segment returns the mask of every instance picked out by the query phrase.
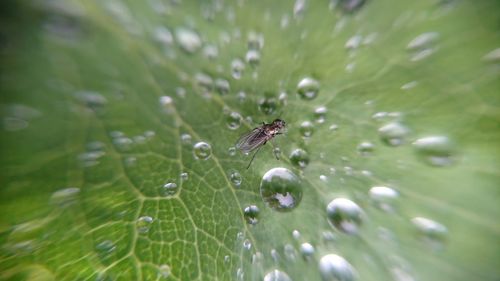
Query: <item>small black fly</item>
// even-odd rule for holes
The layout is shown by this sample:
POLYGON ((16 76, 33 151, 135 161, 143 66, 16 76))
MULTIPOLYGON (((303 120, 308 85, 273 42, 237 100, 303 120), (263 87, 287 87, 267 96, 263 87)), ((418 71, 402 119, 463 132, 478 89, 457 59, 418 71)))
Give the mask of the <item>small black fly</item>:
POLYGON ((275 119, 272 123, 267 124, 263 122, 262 125, 243 135, 239 139, 236 144, 236 148, 245 154, 247 154, 256 149, 257 149, 247 167, 247 169, 249 168, 260 148, 277 135, 282 134, 281 130, 285 128, 286 124, 283 120, 279 119, 275 119))

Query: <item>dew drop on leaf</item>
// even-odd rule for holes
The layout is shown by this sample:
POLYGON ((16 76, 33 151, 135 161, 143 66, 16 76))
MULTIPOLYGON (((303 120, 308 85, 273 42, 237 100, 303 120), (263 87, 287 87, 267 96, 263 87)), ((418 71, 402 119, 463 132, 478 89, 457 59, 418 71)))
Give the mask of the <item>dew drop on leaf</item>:
POLYGON ((370 156, 373 152, 375 148, 374 144, 370 142, 364 141, 365 142, 361 142, 357 147, 357 149, 360 155, 363 156, 370 156))
POLYGON ((230 89, 230 82, 224 79, 219 78, 215 80, 215 88, 219 94, 224 95, 229 93, 230 89))
POLYGON ((242 178, 241 174, 237 171, 232 170, 232 171, 229 172, 229 178, 233 185, 236 185, 234 186, 238 187, 240 186, 242 182, 242 178))
POLYGON ((55 205, 62 208, 67 207, 76 203, 78 199, 78 195, 80 194, 80 188, 74 187, 68 187, 70 188, 66 188, 58 190, 53 193, 52 194, 50 198, 50 202, 55 205))
POLYGON ((273 98, 263 98, 259 100, 258 105, 259 110, 263 113, 267 115, 271 115, 272 114, 276 111, 277 105, 277 103, 275 99, 273 98))
POLYGON ((226 119, 226 123, 228 128, 232 130, 235 130, 239 128, 241 124, 242 116, 237 112, 231 112, 227 114, 226 119))
POLYGON ((244 216, 247 223, 251 225, 254 225, 258 223, 258 219, 260 212, 259 208, 255 205, 251 205, 244 208, 244 216))
POLYGON ((310 160, 308 153, 304 150, 299 148, 298 149, 294 149, 291 153, 289 157, 292 164, 298 167, 303 168, 304 168, 309 164, 310 160))
POLYGON ((206 160, 210 158, 212 151, 211 147, 208 143, 204 142, 197 142, 193 147, 193 153, 195 158, 197 159, 206 160))
POLYGON ((309 121, 305 121, 301 123, 299 130, 302 136, 306 138, 309 137, 311 137, 314 131, 314 124, 309 121))
POLYGON ((256 67, 259 64, 260 60, 260 55, 259 51, 255 50, 250 50, 246 53, 245 58, 246 62, 252 66, 252 67, 256 67))
POLYGON ((158 277, 163 278, 161 279, 166 279, 170 276, 171 270, 170 266, 163 264, 164 265, 160 265, 158 269, 158 277))
POLYGON ((284 272, 276 269, 267 273, 264 277, 264 281, 292 281, 292 279, 284 272))
POLYGON ((154 221, 152 217, 148 216, 142 216, 140 217, 139 217, 136 224, 137 230, 139 233, 143 234, 148 233, 153 222, 154 221))
POLYGON ((176 183, 172 182, 167 182, 169 183, 164 184, 161 189, 161 195, 167 197, 167 196, 171 196, 177 193, 178 189, 178 187, 176 183))
POLYGON ((431 240, 442 240, 446 238, 448 231, 446 227, 440 223, 430 219, 422 217, 416 217, 412 219, 411 220, 411 221, 418 231, 418 232, 422 234, 427 238, 431 240))
POLYGON ((393 210, 393 206, 394 202, 399 196, 398 192, 393 189, 389 187, 383 186, 375 186, 371 188, 370 187, 369 194, 370 198, 377 207, 385 211, 389 212, 393 210))
POLYGON ((187 145, 191 144, 192 140, 192 138, 190 134, 185 133, 181 135, 181 141, 182 143, 187 145))
POLYGON ((241 59, 237 58, 236 58, 232 60, 231 65, 231 74, 234 79, 241 79, 242 76, 245 69, 245 65, 243 61, 241 59))
POLYGON ((325 122, 325 117, 327 112, 327 108, 324 106, 319 106, 321 107, 317 107, 314 111, 315 121, 320 124, 321 124, 325 122))
POLYGON ((274 210, 282 212, 290 211, 297 207, 302 198, 302 187, 299 178, 291 171, 285 168, 274 168, 266 172, 263 177, 260 186, 260 193, 263 200, 268 206, 274 210))
POLYGON ((379 128, 378 131, 380 137, 383 142, 384 143, 390 146, 399 146, 403 144, 404 144, 406 136, 409 134, 409 129, 405 126, 398 122, 393 122, 385 125, 379 128))
POLYGON ((427 137, 424 137, 416 140, 413 144, 420 159, 421 159, 426 163, 430 165, 439 167, 448 166, 452 165, 454 161, 454 146, 450 140, 450 139, 444 136, 431 136, 427 137))
POLYGON ((351 264, 342 257, 338 255, 332 254, 328 254, 323 256, 320 260, 319 265, 319 270, 323 281, 350 281, 355 280, 355 272, 351 264))
POLYGON ((178 43, 181 48, 188 53, 193 53, 199 49, 201 47, 202 43, 200 36, 194 31, 190 29, 182 27, 180 27, 175 30, 175 36, 178 43))
POLYGON ((303 258, 305 259, 309 259, 313 256, 315 252, 315 248, 311 244, 306 242, 307 243, 302 243, 300 246, 300 252, 303 258))
POLYGON ((315 99, 319 92, 320 86, 318 81, 312 78, 306 77, 308 78, 304 78, 298 83, 297 88, 297 92, 302 99, 309 100, 315 99))
POLYGON ((330 202, 327 206, 327 216, 328 220, 331 224, 336 229, 347 234, 357 234, 358 228, 362 222, 362 210, 357 204, 350 200, 345 198, 336 198, 330 202))

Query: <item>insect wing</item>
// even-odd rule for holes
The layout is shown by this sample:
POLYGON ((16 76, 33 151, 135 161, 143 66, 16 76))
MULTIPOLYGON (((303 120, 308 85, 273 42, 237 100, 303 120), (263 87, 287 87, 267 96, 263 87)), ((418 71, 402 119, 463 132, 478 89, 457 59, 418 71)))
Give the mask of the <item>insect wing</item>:
POLYGON ((245 135, 241 136, 236 145, 236 148, 240 149, 243 153, 248 153, 262 145, 266 141, 266 137, 265 130, 261 128, 256 128, 245 135))

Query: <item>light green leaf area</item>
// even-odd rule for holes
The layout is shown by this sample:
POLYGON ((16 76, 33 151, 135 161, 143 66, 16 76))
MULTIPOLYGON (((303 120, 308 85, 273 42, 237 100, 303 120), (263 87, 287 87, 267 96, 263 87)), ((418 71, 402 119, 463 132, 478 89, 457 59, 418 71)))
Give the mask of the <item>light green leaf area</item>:
POLYGON ((498 280, 500 253, 499 194, 500 126, 500 6, 498 0, 412 1, 372 0, 350 12, 345 6, 348 1, 168 1, 156 0, 34 1, 3 2, 0 23, 0 107, 2 122, 0 141, 0 280, 259 280, 275 269, 295 280, 498 280), (280 166, 295 174, 303 197, 290 212, 278 212, 260 198, 260 184, 265 173, 280 166), (248 170, 251 157, 233 150, 238 137, 265 122, 269 123, 279 117, 287 122, 286 132, 262 147, 248 170), (310 99, 298 95, 298 84, 306 77, 319 83, 318 95, 310 99), (255 226, 246 222, 244 209, 253 204, 260 209, 255 226), (328 221, 327 204, 341 197, 339 208, 328 221), (277 161, 272 149, 280 148, 281 157, 277 161), (211 147, 194 148, 200 141, 211 147))

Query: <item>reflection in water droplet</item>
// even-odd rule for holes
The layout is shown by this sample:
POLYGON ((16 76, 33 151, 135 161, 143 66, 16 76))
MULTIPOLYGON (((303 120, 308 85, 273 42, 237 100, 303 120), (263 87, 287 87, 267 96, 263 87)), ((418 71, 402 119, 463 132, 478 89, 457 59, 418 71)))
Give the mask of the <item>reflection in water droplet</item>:
POLYGON ((258 223, 258 217, 260 212, 259 208, 255 205, 251 205, 244 208, 244 217, 248 224, 254 225, 258 223))
POLYGON ((171 268, 168 265, 164 264, 162 265, 160 265, 158 269, 158 277, 164 279, 168 278, 171 272, 171 268))
POLYGON ((197 142, 193 147, 193 153, 195 158, 197 159, 206 160, 210 158, 212 151, 211 147, 208 143, 204 142, 197 142))
POLYGON ((292 281, 292 279, 284 272, 276 269, 267 273, 264 277, 264 281, 292 281))
POLYGON ((307 138, 308 137, 312 136, 312 135, 314 131, 314 124, 309 121, 305 121, 301 123, 300 128, 300 132, 302 136, 307 138))
POLYGON ((175 30, 175 33, 176 39, 181 48, 185 51, 189 53, 193 53, 198 50, 201 46, 202 42, 201 43, 201 39, 197 33, 192 30, 182 27, 180 27, 175 30))
POLYGON ((406 136, 409 134, 409 129, 400 123, 398 122, 393 122, 380 127, 378 130, 379 135, 382 141, 386 144, 392 146, 398 146, 402 145, 405 141, 406 136))
POLYGON ((239 128, 241 124, 242 116, 237 112, 230 112, 226 117, 226 123, 229 129, 234 130, 235 130, 239 128))
POLYGON ((365 142, 360 143, 357 147, 358 152, 363 156, 370 156, 373 152, 375 147, 373 143, 365 141, 365 142))
POLYGON ((267 115, 270 115, 274 113, 277 107, 277 103, 275 99, 273 98, 263 98, 259 100, 258 105, 259 110, 263 113, 267 115))
POLYGON ((169 182, 162 186, 161 191, 160 189, 160 194, 163 196, 171 196, 177 193, 178 189, 178 188, 177 184, 173 182, 169 182))
POLYGON ((327 207, 327 213, 328 221, 338 230, 343 232, 347 234, 357 234, 358 228, 362 222, 362 210, 357 204, 350 200, 345 198, 336 198, 329 203, 327 207))
POLYGON ((307 243, 302 243, 300 247, 300 252, 303 258, 307 260, 313 257, 315 251, 314 246, 313 246, 309 243, 305 242, 307 243))
POLYGON ((137 229, 138 232, 142 234, 148 233, 153 222, 154 221, 152 217, 148 216, 140 216, 142 217, 138 218, 136 225, 137 229))
POLYGON ((413 144, 417 152, 420 157, 424 162, 433 166, 440 166, 438 167, 449 166, 454 163, 454 159, 453 155, 455 150, 454 145, 447 137, 443 136, 430 136, 417 139, 413 144))
POLYGON ((301 168, 304 168, 309 164, 310 160, 308 153, 304 150, 299 148, 292 151, 289 157, 292 164, 301 168))
POLYGON ((320 259, 319 266, 319 270, 323 281, 350 281, 355 280, 355 272, 353 268, 350 263, 346 261, 343 257, 333 254, 327 254, 320 259))
POLYGON ((290 211, 296 207, 297 207, 301 200, 302 196, 302 187, 299 178, 291 171, 285 168, 273 168, 265 173, 262 179, 260 187, 260 193, 263 200, 269 207, 277 211, 290 211))
POLYGON ((318 95, 320 86, 318 81, 312 78, 306 77, 308 78, 304 78, 298 83, 297 87, 297 91, 299 95, 302 99, 310 100, 314 99, 318 95))
POLYGON ((376 205, 376 206, 385 211, 389 212, 393 210, 393 206, 392 205, 394 202, 399 196, 398 192, 391 188, 383 186, 373 186, 369 191, 370 198, 371 198, 376 205))

